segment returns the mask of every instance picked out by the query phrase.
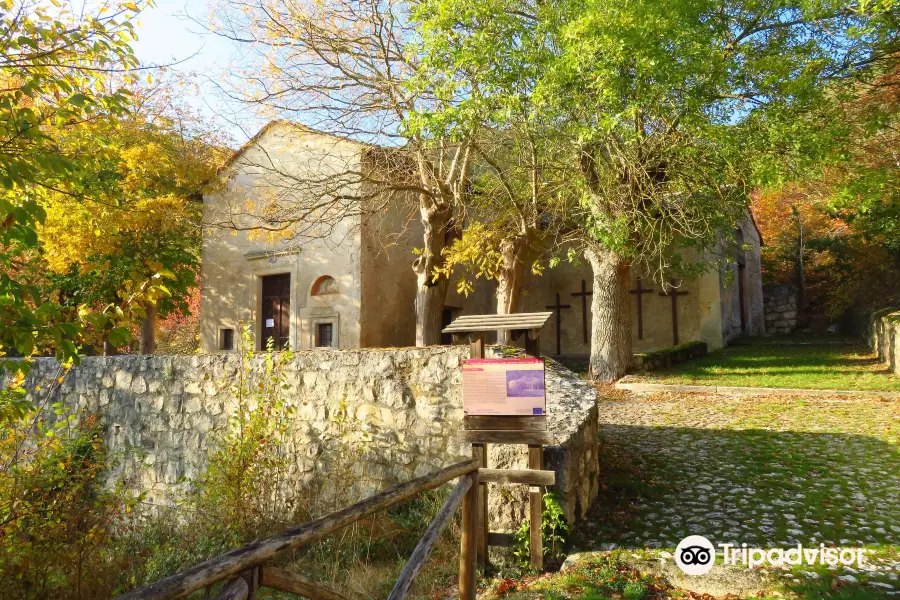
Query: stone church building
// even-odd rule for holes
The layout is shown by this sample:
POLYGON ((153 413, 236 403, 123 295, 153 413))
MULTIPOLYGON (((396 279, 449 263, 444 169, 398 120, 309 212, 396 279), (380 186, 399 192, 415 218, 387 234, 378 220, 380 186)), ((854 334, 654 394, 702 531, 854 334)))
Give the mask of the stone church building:
MULTIPOLYGON (((254 231, 247 206, 289 201, 292 182, 313 173, 324 179, 339 177, 339 173, 376 169, 366 144, 317 132, 292 123, 277 121, 269 124, 235 154, 222 172, 223 188, 205 196, 201 280, 200 343, 203 352, 229 351, 237 347, 240 323, 249 323, 258 349, 270 339, 279 348, 289 345, 293 349, 413 346, 415 341, 415 276, 412 267, 416 245, 421 246, 421 226, 414 208, 391 208, 368 220, 349 214, 306 242, 288 243, 276 232, 254 231)), ((631 295, 633 349, 637 353, 695 340, 704 340, 712 351, 739 334, 764 334, 763 301, 760 268, 761 237, 749 212, 736 234, 749 247, 698 278, 679 282, 677 287, 663 291, 657 283, 632 274, 631 295)), ((575 357, 589 354, 591 271, 585 260, 578 267, 564 262, 540 276, 530 276, 524 288, 523 312, 550 311, 554 312, 541 334, 541 350, 544 355, 575 357)), ((445 324, 461 315, 496 312, 492 284, 481 281, 467 298, 456 293, 451 284, 444 312, 445 324)))

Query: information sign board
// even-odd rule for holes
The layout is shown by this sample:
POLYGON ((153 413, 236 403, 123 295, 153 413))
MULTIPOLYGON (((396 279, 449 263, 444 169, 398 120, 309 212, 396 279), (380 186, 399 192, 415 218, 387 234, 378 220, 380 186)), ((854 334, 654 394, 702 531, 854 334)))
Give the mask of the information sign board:
POLYGON ((470 359, 463 362, 462 372, 464 413, 468 415, 490 415, 505 416, 546 415, 546 402, 544 368, 544 360, 539 358, 522 357, 518 358, 486 359, 470 359))

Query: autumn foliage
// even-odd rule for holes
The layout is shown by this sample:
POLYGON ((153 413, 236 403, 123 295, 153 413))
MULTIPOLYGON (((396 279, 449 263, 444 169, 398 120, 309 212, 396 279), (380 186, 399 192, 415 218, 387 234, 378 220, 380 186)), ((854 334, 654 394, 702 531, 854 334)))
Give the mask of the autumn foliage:
POLYGON ((896 150, 900 145, 900 111, 900 75, 896 71, 879 79, 874 84, 858 90, 854 98, 839 105, 833 114, 845 136, 845 142, 837 148, 836 154, 795 180, 774 188, 757 191, 752 197, 752 208, 765 242, 762 252, 764 278, 769 283, 791 282, 806 289, 806 312, 824 322, 837 320, 850 309, 878 308, 896 302, 900 293, 900 169, 896 160, 896 150))

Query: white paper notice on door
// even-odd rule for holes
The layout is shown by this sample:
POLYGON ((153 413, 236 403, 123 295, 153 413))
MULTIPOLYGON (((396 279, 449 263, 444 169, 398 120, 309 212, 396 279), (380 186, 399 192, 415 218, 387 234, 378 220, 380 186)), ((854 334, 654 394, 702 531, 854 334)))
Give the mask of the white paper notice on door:
POLYGON ((490 359, 470 359, 463 362, 462 373, 464 413, 470 415, 507 415, 511 416, 546 415, 546 401, 543 359, 524 357, 522 358, 490 359))
POLYGON ((275 325, 274 319, 266 319, 265 322, 265 327, 270 328, 274 327, 275 325))

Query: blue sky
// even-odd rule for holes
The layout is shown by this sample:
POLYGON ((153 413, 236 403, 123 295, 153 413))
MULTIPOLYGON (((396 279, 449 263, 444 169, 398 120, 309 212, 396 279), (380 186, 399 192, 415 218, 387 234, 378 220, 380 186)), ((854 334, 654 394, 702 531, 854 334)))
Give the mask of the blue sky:
POLYGON ((180 61, 173 69, 185 73, 198 73, 202 91, 200 97, 192 97, 185 99, 208 117, 218 120, 221 126, 232 134, 237 144, 241 144, 259 128, 259 122, 239 105, 224 102, 211 86, 203 81, 203 76, 212 76, 227 69, 234 55, 234 45, 226 40, 204 32, 202 27, 185 16, 189 15, 202 20, 207 10, 206 0, 156 0, 156 5, 141 12, 137 25, 138 40, 133 47, 138 58, 145 64, 169 64, 180 61))

